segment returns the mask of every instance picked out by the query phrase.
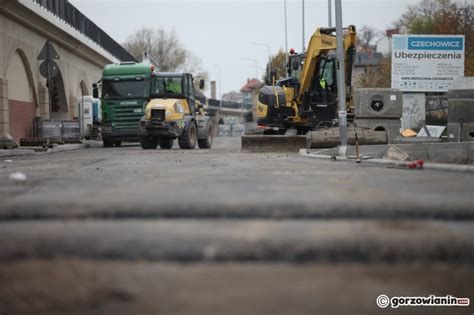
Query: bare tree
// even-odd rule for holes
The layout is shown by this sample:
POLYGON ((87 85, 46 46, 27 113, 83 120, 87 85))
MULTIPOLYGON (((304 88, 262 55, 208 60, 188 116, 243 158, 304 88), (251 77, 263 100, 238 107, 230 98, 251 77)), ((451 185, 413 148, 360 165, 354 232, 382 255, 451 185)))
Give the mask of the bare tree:
POLYGON ((376 41, 380 38, 381 34, 381 33, 376 30, 375 28, 368 26, 362 26, 360 30, 358 31, 357 40, 357 47, 360 47, 360 50, 364 51, 368 51, 370 47, 374 45, 376 41))
POLYGON ((156 59, 159 65, 159 71, 166 72, 188 72, 193 73, 195 77, 200 77, 207 78, 207 73, 202 67, 201 59, 183 46, 174 30, 168 32, 164 29, 160 27, 156 28, 147 28, 145 27, 128 36, 123 46, 140 61, 144 52, 147 52, 156 59))
POLYGON ((465 35, 465 75, 470 76, 474 75, 474 22, 473 5, 468 1, 461 3, 451 0, 421 0, 417 4, 408 6, 406 11, 399 20, 395 23, 395 27, 399 29, 402 33, 421 34, 438 34, 442 35, 455 34, 460 34, 465 35))

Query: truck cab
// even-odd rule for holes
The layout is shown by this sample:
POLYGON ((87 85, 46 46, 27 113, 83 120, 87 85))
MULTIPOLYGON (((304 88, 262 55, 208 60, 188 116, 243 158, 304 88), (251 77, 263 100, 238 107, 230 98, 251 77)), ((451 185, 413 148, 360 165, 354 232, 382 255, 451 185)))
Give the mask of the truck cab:
MULTIPOLYGON (((105 66, 101 82, 102 92, 101 98, 102 120, 102 136, 104 147, 120 146, 123 141, 140 141, 138 124, 144 112, 144 107, 149 98, 150 88, 150 83, 154 70, 154 66, 147 63, 124 62, 119 64, 113 64, 105 66)), ((97 86, 94 86, 94 94, 98 95, 97 86)))
MULTIPOLYGON (((198 144, 200 148, 207 149, 211 147, 213 139, 213 135, 212 124, 204 109, 204 105, 197 101, 195 95, 195 88, 193 75, 189 73, 155 73, 151 79, 150 100, 146 106, 145 113, 140 121, 139 128, 141 145, 143 149, 155 149, 158 145, 163 149, 171 149, 175 139, 178 139, 179 147, 183 149, 192 149, 198 144)), ((203 88, 204 81, 200 80, 200 88, 203 88)))

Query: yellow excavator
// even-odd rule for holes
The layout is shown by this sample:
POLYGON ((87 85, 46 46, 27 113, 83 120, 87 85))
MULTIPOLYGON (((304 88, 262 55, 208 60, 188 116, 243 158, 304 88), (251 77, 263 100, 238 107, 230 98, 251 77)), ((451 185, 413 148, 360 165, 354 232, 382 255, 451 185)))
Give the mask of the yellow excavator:
MULTIPOLYGON (((287 67, 288 77, 281 79, 272 86, 264 86, 259 92, 257 106, 257 123, 259 127, 264 129, 264 134, 279 135, 285 134, 289 129, 294 129, 297 134, 302 135, 319 127, 330 127, 337 124, 337 68, 335 28, 318 28, 311 37, 306 53, 296 54, 291 50, 287 67)), ((352 96, 351 76, 356 50, 356 31, 355 26, 351 25, 344 29, 345 74, 347 111, 352 112, 351 104, 352 96)))

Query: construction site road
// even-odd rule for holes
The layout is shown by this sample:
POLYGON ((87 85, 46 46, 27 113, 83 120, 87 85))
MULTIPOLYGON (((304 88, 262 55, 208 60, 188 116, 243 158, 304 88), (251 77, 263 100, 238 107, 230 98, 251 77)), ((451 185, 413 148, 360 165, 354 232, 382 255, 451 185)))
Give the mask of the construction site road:
POLYGON ((142 150, 137 143, 109 149, 100 147, 50 154, 10 157, 0 161, 0 314, 74 315, 215 314, 223 315, 250 314, 302 315, 329 314, 373 315, 383 314, 473 314, 472 304, 464 307, 405 307, 380 309, 376 304, 377 296, 437 296, 474 297, 474 210, 472 192, 473 175, 421 169, 412 170, 307 158, 295 154, 277 153, 241 153, 239 138, 217 138, 211 150, 142 150))
POLYGON ((419 218, 474 219, 472 192, 473 175, 429 170, 391 169, 384 167, 342 162, 323 161, 301 157, 296 154, 260 153, 240 153, 240 138, 216 138, 214 148, 210 150, 142 150, 138 145, 129 145, 119 148, 94 148, 60 153, 8 158, 11 162, 0 161, 0 219, 54 218, 113 218, 124 217, 141 218, 178 217, 291 218, 419 218), (8 176, 19 171, 27 176, 25 181, 11 181, 8 176))

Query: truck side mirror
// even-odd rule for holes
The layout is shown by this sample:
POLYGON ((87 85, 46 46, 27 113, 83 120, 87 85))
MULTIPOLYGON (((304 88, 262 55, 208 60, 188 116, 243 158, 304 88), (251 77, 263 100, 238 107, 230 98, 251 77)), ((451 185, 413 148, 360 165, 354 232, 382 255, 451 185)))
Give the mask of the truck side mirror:
POLYGON ((199 82, 199 89, 203 90, 205 86, 205 80, 203 79, 202 78, 199 82))
POLYGON ((99 98, 99 96, 98 87, 96 83, 95 82, 92 86, 93 94, 93 98, 97 98, 95 99, 99 98))
POLYGON ((296 71, 297 70, 299 69, 299 62, 296 60, 294 60, 292 64, 292 69, 296 71))

